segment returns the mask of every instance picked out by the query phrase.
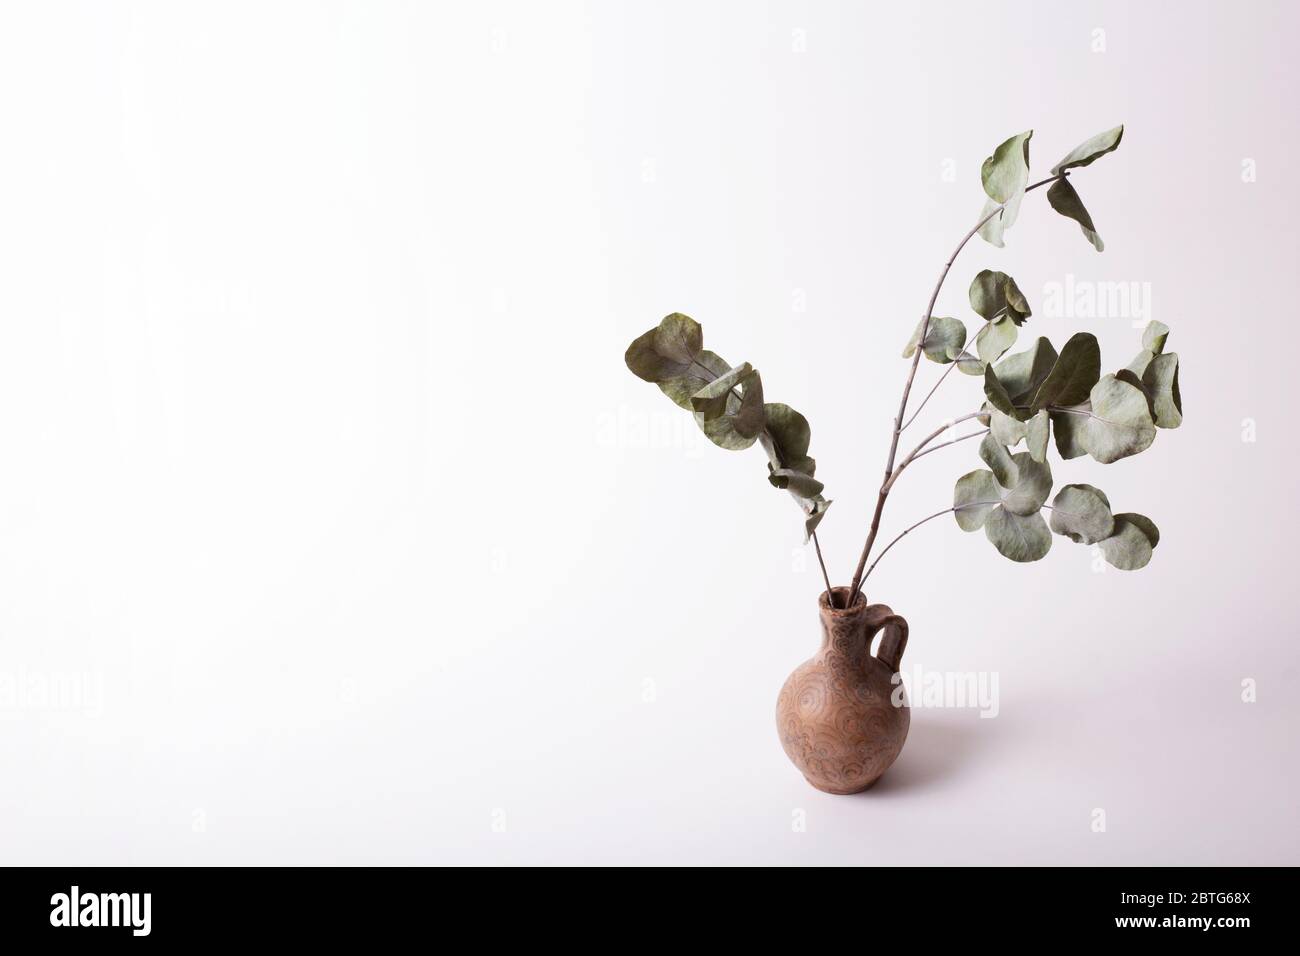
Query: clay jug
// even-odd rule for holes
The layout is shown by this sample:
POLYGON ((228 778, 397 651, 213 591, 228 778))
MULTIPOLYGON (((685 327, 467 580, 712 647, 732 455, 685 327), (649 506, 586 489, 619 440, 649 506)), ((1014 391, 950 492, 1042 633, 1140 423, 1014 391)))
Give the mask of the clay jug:
MULTIPOLYGON (((826 592, 818 600, 823 639, 819 652, 792 672, 779 693, 776 715, 783 750, 814 788, 835 794, 850 794, 866 790, 891 766, 902 750, 911 720, 901 682, 895 680, 908 637, 907 622, 885 605, 869 605, 860 594, 850 608, 833 607, 826 592), (884 632, 875 657, 870 652, 875 633, 884 632)), ((834 588, 837 603, 844 603, 848 588, 834 588)))

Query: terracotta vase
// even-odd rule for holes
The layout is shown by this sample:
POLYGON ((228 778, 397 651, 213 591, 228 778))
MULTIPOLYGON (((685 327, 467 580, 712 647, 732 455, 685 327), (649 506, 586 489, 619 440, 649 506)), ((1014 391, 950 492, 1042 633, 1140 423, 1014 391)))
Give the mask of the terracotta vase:
MULTIPOLYGON (((819 652, 794 670, 786 681, 777 700, 777 724, 784 751, 813 787, 834 794, 850 794, 866 790, 892 765, 903 748, 911 719, 902 685, 894 680, 907 642, 908 623, 886 605, 869 605, 860 594, 852 608, 833 608, 824 592, 818 600, 823 639, 819 652), (875 657, 870 652, 875 633, 884 632, 875 657)), ((849 589, 834 588, 837 602, 842 604, 849 589)))

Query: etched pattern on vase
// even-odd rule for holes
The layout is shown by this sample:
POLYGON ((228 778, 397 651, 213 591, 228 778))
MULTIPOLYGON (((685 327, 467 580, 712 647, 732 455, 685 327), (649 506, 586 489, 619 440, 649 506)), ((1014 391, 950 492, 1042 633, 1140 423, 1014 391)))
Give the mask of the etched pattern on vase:
MULTIPOLYGON (((901 686, 893 682, 907 639, 907 622, 885 605, 869 605, 862 599, 850 609, 832 608, 825 593, 819 603, 823 640, 819 652, 789 675, 778 697, 776 716, 782 747, 812 786, 832 794, 858 793, 872 785, 899 756, 908 732, 910 713, 901 686), (877 657, 870 654, 873 636, 884 631, 877 657), (896 691, 902 706, 892 703, 896 691)), ((848 589, 836 588, 840 601, 848 589)))

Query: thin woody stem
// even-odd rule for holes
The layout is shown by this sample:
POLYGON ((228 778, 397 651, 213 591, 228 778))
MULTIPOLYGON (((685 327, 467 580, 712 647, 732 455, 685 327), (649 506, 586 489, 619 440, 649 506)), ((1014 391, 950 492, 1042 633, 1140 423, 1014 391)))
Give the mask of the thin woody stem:
POLYGON ((914 524, 906 529, 896 537, 884 548, 872 563, 865 573, 864 578, 868 577, 878 563, 889 551, 895 544, 913 530, 923 524, 933 519, 957 510, 955 506, 932 514, 914 524))
POLYGON ((980 417, 984 412, 973 412, 946 423, 922 440, 918 445, 894 470, 883 488, 886 492, 890 490, 905 468, 913 461, 924 453, 923 449, 933 440, 960 422, 980 417))
POLYGON ((945 371, 915 410, 906 423, 903 424, 902 429, 905 430, 912 424, 939 387, 957 364, 960 359, 950 362, 945 371))
POLYGON ((975 437, 979 437, 989 433, 990 429, 986 428, 925 449, 917 454, 915 458, 919 458, 932 452, 956 443, 975 437))
POLYGON ((827 571, 826 565, 823 559, 819 542, 815 529, 811 535, 814 545, 817 558, 821 567, 828 597, 828 601, 833 601, 833 591, 827 571))
MULTIPOLYGON (((930 399, 935 393, 946 378, 964 357, 975 358, 964 347, 961 353, 956 359, 949 363, 943 374, 909 417, 902 427, 904 431, 914 422, 930 399)), ((971 341, 976 342, 980 335, 991 325, 993 320, 986 320, 985 324, 971 341)), ((1002 310, 994 316, 994 320, 1006 311, 1002 310)))
POLYGON ((948 508, 930 515, 907 528, 892 540, 880 553, 869 567, 864 578, 869 576, 879 562, 897 542, 919 526, 933 519, 949 513, 968 508, 999 504, 1001 501, 979 501, 970 502, 948 508))
MULTIPOLYGON (((1003 212, 1006 204, 1002 203, 975 225, 962 239, 943 267, 929 300, 923 318, 922 327, 894 422, 889 452, 868 535, 851 583, 847 600, 851 603, 861 585, 868 560, 879 530, 880 520, 889 491, 889 485, 893 475, 898 445, 908 401, 927 335, 935 304, 944 282, 955 260, 968 242, 984 225, 1003 212)), ((1063 178, 1065 174, 1058 174, 1025 187, 1026 193, 1048 183, 1063 178)))

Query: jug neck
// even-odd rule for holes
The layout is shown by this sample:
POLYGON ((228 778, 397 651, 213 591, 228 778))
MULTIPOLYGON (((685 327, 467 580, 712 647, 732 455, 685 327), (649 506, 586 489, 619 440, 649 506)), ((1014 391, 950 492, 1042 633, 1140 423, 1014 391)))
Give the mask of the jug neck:
MULTIPOLYGON (((828 593, 823 592, 819 600, 819 612, 822 629, 822 652, 855 660, 870 656, 870 642, 867 631, 869 612, 868 602, 862 594, 856 595, 856 600, 850 607, 846 608, 831 605, 828 593)), ((850 590, 845 587, 833 588, 836 604, 843 604, 850 590)))

